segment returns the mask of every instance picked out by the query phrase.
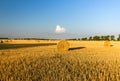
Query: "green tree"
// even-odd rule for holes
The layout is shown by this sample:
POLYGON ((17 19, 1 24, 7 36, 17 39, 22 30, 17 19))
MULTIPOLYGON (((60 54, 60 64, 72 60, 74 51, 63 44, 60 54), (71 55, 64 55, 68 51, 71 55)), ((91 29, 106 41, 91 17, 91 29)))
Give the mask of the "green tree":
POLYGON ((81 40, 87 40, 87 38, 81 38, 81 40))
POLYGON ((108 35, 104 37, 106 38, 103 40, 110 40, 110 36, 108 35))
POLYGON ((106 38, 106 36, 101 36, 101 40, 105 40, 106 38))
POLYGON ((117 40, 120 41, 120 35, 119 33, 117 40))
POLYGON ((115 36, 113 35, 109 36, 111 37, 111 40, 115 40, 115 36))
POLYGON ((104 40, 104 36, 101 36, 101 40, 104 40))
POLYGON ((100 36, 95 36, 94 35, 93 40, 100 40, 100 36))
POLYGON ((91 37, 90 35, 89 40, 92 40, 92 36, 91 37))

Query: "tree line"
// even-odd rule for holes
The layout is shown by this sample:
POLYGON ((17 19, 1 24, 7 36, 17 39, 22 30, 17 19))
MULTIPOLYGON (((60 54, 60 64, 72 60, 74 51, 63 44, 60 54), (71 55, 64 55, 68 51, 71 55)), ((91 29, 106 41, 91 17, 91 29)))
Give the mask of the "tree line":
POLYGON ((115 36, 113 35, 109 36, 111 35, 107 35, 105 36, 91 36, 88 38, 81 38, 81 40, 98 40, 96 41, 103 40, 115 40, 115 36))
POLYGON ((96 41, 104 41, 105 40, 114 41, 118 40, 116 41, 120 41, 120 34, 119 34, 117 39, 116 40, 114 35, 109 35, 99 36, 95 35, 97 36, 91 36, 87 38, 88 37, 83 38, 79 39, 81 38, 75 39, 77 38, 69 39, 70 40, 88 40, 93 41, 91 40, 96 41))

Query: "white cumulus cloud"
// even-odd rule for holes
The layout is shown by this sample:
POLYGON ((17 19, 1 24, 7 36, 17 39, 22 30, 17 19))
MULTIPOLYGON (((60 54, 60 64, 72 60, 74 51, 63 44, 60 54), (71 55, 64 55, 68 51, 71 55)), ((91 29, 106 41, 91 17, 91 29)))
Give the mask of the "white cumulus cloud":
POLYGON ((55 31, 57 33, 65 33, 66 31, 66 29, 65 28, 60 26, 61 25, 57 25, 55 31))

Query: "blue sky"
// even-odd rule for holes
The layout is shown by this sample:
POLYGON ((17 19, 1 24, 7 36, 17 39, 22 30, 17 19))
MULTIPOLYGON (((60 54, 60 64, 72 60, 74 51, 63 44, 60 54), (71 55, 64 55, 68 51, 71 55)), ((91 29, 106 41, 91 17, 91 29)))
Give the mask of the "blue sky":
POLYGON ((10 37, 8 38, 15 37, 19 37, 46 38, 76 38, 87 37, 95 35, 116 35, 120 34, 119 30, 120 30, 120 5, 120 0, 0 0, 0 37, 10 37), (65 29, 65 31, 60 33, 56 33, 55 31, 57 25, 58 26, 65 29))

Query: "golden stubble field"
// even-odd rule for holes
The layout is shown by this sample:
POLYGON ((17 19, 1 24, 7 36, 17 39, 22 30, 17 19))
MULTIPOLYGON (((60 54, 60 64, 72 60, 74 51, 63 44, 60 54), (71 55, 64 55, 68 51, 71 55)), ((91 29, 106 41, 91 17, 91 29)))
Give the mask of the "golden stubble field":
POLYGON ((104 41, 67 41, 70 43, 70 47, 69 51, 67 51, 61 52, 56 49, 57 45, 53 44, 53 45, 47 43, 56 43, 60 42, 58 41, 60 40, 54 40, 56 41, 50 40, 14 40, 7 42, 6 45, 9 43, 10 44, 43 44, 39 46, 31 46, 18 48, 0 49, 0 81, 120 81, 120 42, 116 41, 111 41, 111 46, 104 46, 104 41), (46 44, 46 43, 49 45, 43 45, 46 44))

